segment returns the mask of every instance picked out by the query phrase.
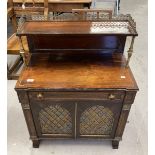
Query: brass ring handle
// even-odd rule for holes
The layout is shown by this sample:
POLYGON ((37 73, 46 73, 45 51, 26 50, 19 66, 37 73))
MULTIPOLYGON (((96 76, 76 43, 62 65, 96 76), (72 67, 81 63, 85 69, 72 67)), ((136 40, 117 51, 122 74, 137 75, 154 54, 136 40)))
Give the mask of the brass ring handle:
POLYGON ((115 95, 111 94, 109 95, 109 99, 112 99, 110 100, 115 99, 115 95))
POLYGON ((38 99, 43 99, 43 97, 42 93, 38 93, 37 96, 38 99))

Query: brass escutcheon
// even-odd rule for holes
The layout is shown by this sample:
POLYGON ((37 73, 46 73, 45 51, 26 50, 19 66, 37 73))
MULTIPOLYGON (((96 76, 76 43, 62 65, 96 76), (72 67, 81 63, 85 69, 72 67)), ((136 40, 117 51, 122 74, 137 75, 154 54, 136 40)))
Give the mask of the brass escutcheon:
POLYGON ((38 99, 43 99, 43 97, 42 93, 38 93, 37 96, 38 99))
POLYGON ((109 95, 109 99, 112 99, 110 100, 115 99, 115 95, 111 94, 109 95))

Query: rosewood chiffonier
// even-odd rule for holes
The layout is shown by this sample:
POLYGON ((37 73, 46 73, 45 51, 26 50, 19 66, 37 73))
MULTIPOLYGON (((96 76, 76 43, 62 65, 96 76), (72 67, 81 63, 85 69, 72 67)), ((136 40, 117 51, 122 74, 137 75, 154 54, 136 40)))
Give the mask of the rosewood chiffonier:
POLYGON ((132 21, 128 20, 123 21, 114 19, 109 21, 95 22, 86 21, 80 22, 76 21, 68 22, 29 21, 25 22, 22 27, 18 30, 17 34, 20 38, 26 35, 30 51, 30 54, 27 56, 26 65, 21 74, 15 87, 21 104, 31 139, 33 143, 33 147, 39 147, 40 141, 44 139, 67 138, 79 139, 86 138, 101 138, 111 140, 113 148, 118 148, 119 142, 122 138, 123 133, 131 107, 133 103, 138 88, 128 64, 133 50, 133 38, 129 51, 128 50, 129 57, 127 62, 123 55, 126 37, 130 36, 134 38, 137 34, 132 21))

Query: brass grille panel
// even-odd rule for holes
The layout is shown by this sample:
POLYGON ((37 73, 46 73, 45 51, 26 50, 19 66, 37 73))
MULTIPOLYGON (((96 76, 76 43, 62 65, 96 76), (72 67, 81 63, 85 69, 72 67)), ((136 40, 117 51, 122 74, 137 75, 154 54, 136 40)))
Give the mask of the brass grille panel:
POLYGON ((51 134, 71 134, 72 132, 72 121, 71 116, 68 110, 58 105, 54 105, 56 106, 49 106, 43 109, 39 112, 39 119, 42 133, 51 134))
POLYGON ((93 106, 89 108, 88 108, 81 114, 80 121, 80 134, 83 135, 109 135, 111 134, 114 122, 114 119, 113 114, 111 110, 102 106, 96 105, 98 106, 93 106))

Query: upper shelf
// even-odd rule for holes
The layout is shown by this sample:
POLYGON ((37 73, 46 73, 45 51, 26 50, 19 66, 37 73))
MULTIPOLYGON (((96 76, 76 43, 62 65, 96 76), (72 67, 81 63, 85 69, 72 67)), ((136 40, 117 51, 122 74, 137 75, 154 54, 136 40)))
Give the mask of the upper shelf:
POLYGON ((39 21, 25 21, 18 29, 17 35, 21 36, 26 35, 40 34, 45 35, 54 35, 58 34, 62 35, 69 34, 96 34, 115 35, 121 35, 132 36, 136 36, 138 35, 136 31, 136 25, 131 16, 128 15, 124 16, 126 15, 122 16, 119 16, 111 18, 113 19, 108 19, 97 21, 52 21, 47 20, 39 21))

